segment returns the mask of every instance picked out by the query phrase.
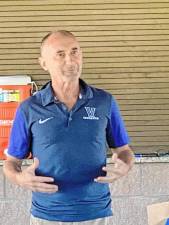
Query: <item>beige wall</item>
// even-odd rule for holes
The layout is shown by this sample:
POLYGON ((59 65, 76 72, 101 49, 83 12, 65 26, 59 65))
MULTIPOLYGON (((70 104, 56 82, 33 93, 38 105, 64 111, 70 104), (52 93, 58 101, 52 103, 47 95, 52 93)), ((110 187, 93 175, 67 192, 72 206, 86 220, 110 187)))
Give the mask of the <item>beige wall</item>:
POLYGON ((161 150, 168 150, 169 140, 169 70, 169 1, 167 0, 129 0, 66 0, 59 1, 51 0, 35 0, 11 1, 5 0, 0 2, 0 75, 28 74, 37 82, 40 88, 50 77, 43 72, 37 62, 40 40, 49 31, 56 29, 67 29, 73 32, 80 40, 84 54, 84 61, 83 78, 89 83, 98 87, 103 88, 111 92, 118 99, 129 133, 132 138, 132 145, 135 150, 143 152, 149 152, 161 150))

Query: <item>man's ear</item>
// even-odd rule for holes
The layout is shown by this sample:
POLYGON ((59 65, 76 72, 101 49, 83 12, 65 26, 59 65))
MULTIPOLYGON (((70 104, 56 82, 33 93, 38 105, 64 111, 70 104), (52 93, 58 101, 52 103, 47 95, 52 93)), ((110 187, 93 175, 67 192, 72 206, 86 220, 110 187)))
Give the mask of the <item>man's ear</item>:
POLYGON ((43 57, 39 57, 38 60, 41 67, 46 71, 48 71, 48 70, 46 66, 45 59, 44 61, 43 57))

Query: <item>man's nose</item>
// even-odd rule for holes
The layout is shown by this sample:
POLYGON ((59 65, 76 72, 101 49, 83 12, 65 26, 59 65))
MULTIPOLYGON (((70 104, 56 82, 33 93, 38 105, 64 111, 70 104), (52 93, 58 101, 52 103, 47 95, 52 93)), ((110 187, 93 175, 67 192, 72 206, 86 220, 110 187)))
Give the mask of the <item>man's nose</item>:
POLYGON ((72 59, 70 55, 66 55, 65 60, 66 64, 69 64, 67 65, 72 64, 72 59))

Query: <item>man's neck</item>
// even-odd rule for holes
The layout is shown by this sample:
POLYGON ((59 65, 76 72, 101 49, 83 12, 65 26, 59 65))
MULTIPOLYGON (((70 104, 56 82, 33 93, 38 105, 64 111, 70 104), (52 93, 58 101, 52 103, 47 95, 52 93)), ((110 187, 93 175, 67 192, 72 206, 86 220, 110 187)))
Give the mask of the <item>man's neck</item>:
POLYGON ((75 79, 77 80, 73 80, 61 81, 63 80, 56 81, 52 81, 52 86, 54 93, 54 94, 59 100, 63 102, 69 101, 73 100, 72 101, 78 100, 77 99, 79 95, 80 89, 79 83, 79 79, 75 79))

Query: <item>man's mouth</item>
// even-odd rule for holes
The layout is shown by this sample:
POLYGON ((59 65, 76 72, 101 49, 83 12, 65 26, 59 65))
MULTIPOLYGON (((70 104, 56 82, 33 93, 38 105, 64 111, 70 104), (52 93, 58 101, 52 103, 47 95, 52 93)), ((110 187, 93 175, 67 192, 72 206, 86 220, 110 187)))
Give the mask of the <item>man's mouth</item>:
POLYGON ((75 67, 69 67, 68 69, 67 67, 65 71, 71 71, 69 72, 75 71, 75 67))

